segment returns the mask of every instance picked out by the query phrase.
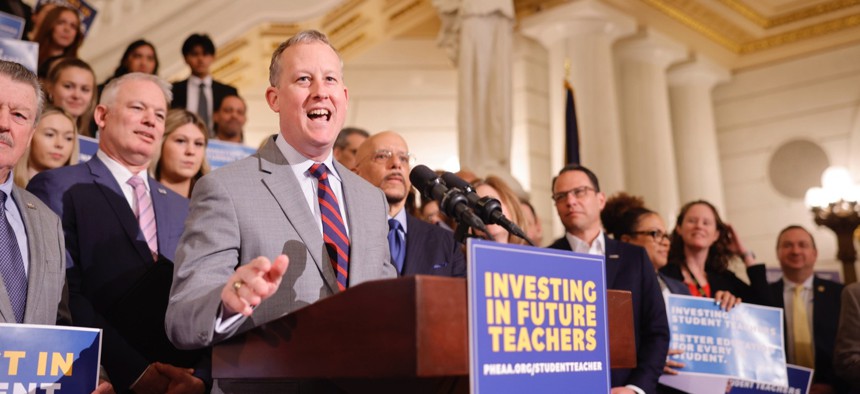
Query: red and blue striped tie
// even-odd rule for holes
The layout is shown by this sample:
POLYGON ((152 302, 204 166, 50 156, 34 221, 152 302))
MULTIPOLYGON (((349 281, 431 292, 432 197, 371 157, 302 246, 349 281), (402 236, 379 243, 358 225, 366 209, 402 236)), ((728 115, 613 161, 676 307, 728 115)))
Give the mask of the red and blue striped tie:
POLYGON ((337 277, 338 286, 340 291, 346 290, 348 282, 348 275, 350 248, 350 242, 346 232, 344 221, 341 215, 337 198, 329 185, 327 167, 321 163, 315 163, 310 167, 309 172, 318 179, 318 201, 321 215, 324 243, 337 277))

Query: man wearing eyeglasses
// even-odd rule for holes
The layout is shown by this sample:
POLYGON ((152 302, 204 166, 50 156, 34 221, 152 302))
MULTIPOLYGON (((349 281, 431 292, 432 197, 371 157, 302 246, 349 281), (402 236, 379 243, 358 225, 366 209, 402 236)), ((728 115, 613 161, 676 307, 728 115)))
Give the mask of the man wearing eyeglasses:
POLYGON ((373 135, 360 146, 357 152, 355 172, 360 176, 383 191, 389 204, 388 220, 389 226, 389 234, 388 238, 392 263, 397 269, 399 275, 404 276, 421 274, 457 277, 466 277, 465 258, 451 232, 437 226, 425 222, 407 213, 404 208, 411 186, 409 174, 414 157, 409 151, 405 140, 397 133, 387 131, 373 135))
POLYGON ((633 393, 654 393, 666 359, 669 342, 669 332, 664 303, 654 269, 644 249, 606 237, 602 228, 600 214, 605 204, 605 196, 600 190, 597 176, 586 167, 571 164, 564 167, 552 181, 553 199, 559 216, 566 230, 565 235, 553 243, 550 248, 566 250, 606 257, 606 289, 625 290, 632 292, 634 330, 636 343, 637 367, 632 369, 612 369, 611 376, 612 394, 633 393))

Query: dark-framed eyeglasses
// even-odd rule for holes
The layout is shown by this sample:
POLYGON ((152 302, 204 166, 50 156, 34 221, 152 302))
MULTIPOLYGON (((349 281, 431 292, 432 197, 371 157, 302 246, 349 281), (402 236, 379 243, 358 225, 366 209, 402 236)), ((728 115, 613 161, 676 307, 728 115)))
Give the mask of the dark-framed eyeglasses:
POLYGON ((671 241, 671 238, 669 234, 660 230, 652 230, 648 231, 636 231, 632 234, 641 235, 647 235, 651 237, 654 241, 658 243, 662 241, 662 240, 671 241))
POLYGON ((397 157, 400 162, 408 164, 414 164, 416 159, 414 154, 406 152, 398 152, 396 153, 389 150, 380 149, 375 151, 372 157, 373 161, 379 163, 386 163, 393 157, 397 157))
POLYGON ((589 186, 582 186, 572 189, 552 194, 552 198, 557 204, 567 199, 570 194, 574 195, 578 200, 584 198, 588 196, 589 192, 596 190, 589 186))

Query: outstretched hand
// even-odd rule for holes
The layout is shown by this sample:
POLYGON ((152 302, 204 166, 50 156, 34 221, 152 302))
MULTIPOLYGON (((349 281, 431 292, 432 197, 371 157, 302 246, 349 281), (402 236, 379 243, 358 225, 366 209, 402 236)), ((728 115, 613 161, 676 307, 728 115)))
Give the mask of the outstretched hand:
POLYGON ((229 279, 222 290, 221 298, 225 314, 230 315, 240 313, 245 316, 250 316, 256 306, 276 292, 290 261, 286 255, 280 255, 272 262, 266 257, 258 257, 247 264, 240 266, 229 279))

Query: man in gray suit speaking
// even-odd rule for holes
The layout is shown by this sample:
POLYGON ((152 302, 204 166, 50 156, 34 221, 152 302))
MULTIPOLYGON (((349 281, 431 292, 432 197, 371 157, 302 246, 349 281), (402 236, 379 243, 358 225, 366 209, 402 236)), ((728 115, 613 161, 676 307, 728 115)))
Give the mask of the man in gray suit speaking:
POLYGON ((332 146, 346 118, 348 95, 343 80, 341 59, 324 34, 314 31, 303 31, 282 44, 273 53, 266 99, 271 109, 279 115, 280 133, 272 136, 256 154, 215 171, 199 180, 195 186, 185 230, 177 249, 171 297, 166 319, 167 332, 173 343, 182 348, 204 347, 267 322, 365 281, 396 276, 387 245, 386 201, 382 192, 332 159, 332 146))

